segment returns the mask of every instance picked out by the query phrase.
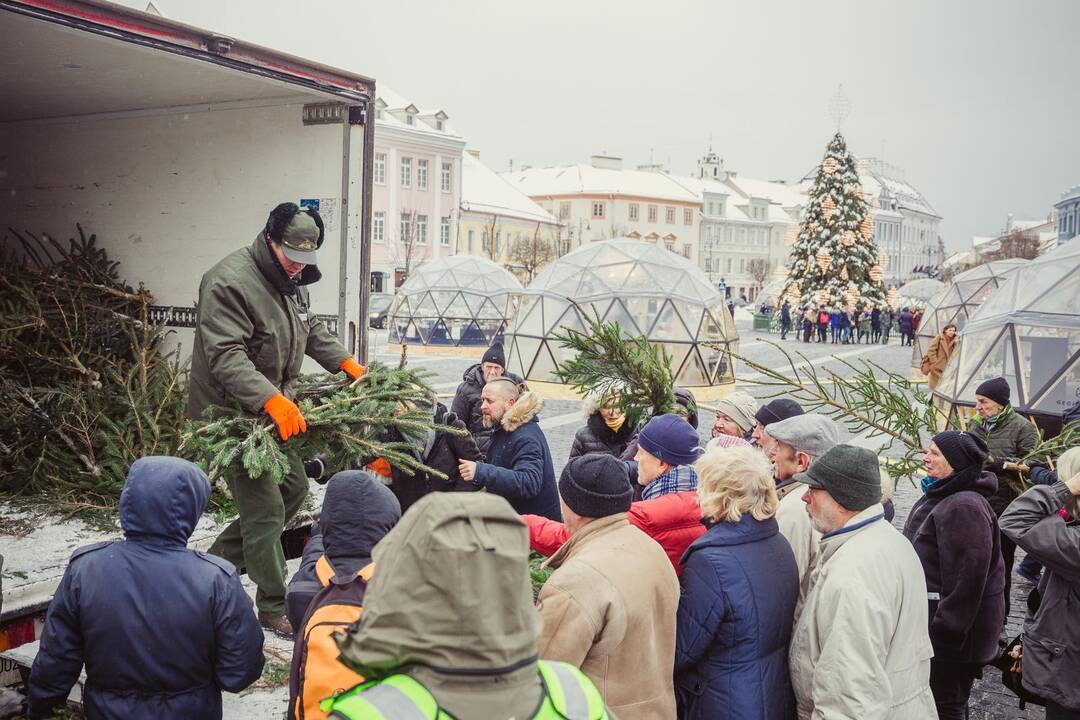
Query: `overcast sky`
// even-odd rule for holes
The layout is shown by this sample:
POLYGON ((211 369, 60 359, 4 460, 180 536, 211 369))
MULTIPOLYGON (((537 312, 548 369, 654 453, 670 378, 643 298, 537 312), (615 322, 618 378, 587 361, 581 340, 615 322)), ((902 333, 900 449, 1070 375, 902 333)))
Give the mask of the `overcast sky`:
MULTIPOLYGON (((843 128, 852 152, 897 164, 943 217, 942 233, 950 250, 969 245, 971 236, 998 232, 1010 212, 1018 219, 1044 218, 1064 189, 1080 183, 1080 2, 1073 0, 911 0, 883 3, 872 0, 744 0, 737 2, 546 0, 542 2, 292 0, 159 0, 166 16, 370 76, 422 107, 442 107, 455 128, 492 168, 577 163, 603 151, 623 157, 627 168, 654 159, 678 174, 691 172, 710 139, 730 170, 761 179, 797 179, 818 162, 835 127, 828 102, 842 82, 852 108, 843 128)), ((144 8, 146 0, 124 0, 125 4, 144 8)))

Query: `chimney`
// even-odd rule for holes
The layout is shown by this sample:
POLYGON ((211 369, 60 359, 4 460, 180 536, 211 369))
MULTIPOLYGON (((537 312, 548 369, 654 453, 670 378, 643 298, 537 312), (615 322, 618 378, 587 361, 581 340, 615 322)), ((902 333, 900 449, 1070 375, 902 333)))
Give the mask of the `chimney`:
POLYGON ((472 156, 479 161, 481 154, 479 150, 473 149, 466 149, 466 152, 472 156))
POLYGON ((645 164, 636 166, 638 171, 647 172, 664 172, 664 166, 661 164, 645 164))
POLYGON ((601 155, 593 155, 591 158, 591 166, 598 169, 622 170, 622 158, 613 156, 601 155))

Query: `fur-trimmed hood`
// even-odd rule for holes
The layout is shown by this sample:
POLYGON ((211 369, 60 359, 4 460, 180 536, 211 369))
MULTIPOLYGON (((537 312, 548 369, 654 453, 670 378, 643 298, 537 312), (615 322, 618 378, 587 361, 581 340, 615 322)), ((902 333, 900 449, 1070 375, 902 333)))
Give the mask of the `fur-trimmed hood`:
POLYGON ((507 432, 513 432, 536 418, 543 407, 544 401, 539 395, 532 391, 526 391, 520 395, 515 404, 506 411, 501 421, 502 428, 507 432))

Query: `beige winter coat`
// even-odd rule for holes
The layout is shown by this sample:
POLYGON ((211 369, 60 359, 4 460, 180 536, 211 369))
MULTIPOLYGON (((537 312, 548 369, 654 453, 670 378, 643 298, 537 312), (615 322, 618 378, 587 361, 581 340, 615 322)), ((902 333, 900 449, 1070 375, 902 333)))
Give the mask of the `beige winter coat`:
POLYGON ((556 569, 539 593, 538 606, 544 624, 538 647, 541 659, 563 661, 578 666, 596 684, 610 709, 619 720, 676 718, 673 678, 677 609, 681 589, 670 561, 661 546, 627 521, 627 515, 622 513, 593 521, 574 534, 546 563, 556 569))
POLYGON ((927 591, 922 567, 910 543, 883 518, 883 506, 877 503, 854 517, 839 533, 822 538, 817 564, 811 576, 811 586, 793 632, 789 661, 800 720, 925 720, 938 718, 929 685, 930 660, 933 654, 929 638, 927 591))
POLYGON ((776 515, 780 532, 787 540, 794 554, 800 578, 800 603, 804 602, 809 588, 810 576, 816 562, 821 535, 812 527, 803 497, 808 486, 801 482, 781 488, 779 492, 783 493, 776 515))
POLYGON ((943 334, 939 334, 932 341, 927 351, 926 357, 929 361, 928 386, 932 390, 940 383, 943 372, 956 347, 956 342, 955 338, 950 342, 946 340, 943 334))

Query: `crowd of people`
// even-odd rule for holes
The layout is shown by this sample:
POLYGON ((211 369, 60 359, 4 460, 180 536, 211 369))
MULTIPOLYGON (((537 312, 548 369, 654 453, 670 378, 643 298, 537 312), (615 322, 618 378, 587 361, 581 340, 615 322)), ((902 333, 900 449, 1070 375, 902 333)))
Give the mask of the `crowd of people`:
MULTIPOLYGON (((206 554, 186 547, 211 491, 204 471, 182 459, 152 456, 133 463, 119 502, 124 539, 76 549, 49 608, 28 683, 29 717, 46 718, 65 700, 85 665, 84 707, 88 718, 221 718, 222 691, 237 692, 257 681, 264 667, 264 630, 292 639, 289 718, 573 718, 716 718, 780 720, 965 718, 974 681, 1001 655, 1015 550, 1020 546, 1034 563, 1026 572, 1039 580, 1022 637, 1023 688, 1046 703, 1048 720, 1080 719, 1080 524, 1080 448, 1070 448, 1052 463, 1029 463, 1032 488, 1020 493, 1014 472, 1038 440, 1034 428, 1010 405, 1010 387, 1002 377, 983 382, 975 391, 976 414, 966 430, 935 434, 925 453, 921 494, 900 531, 893 527, 892 482, 873 451, 845 442, 839 424, 784 397, 761 404, 747 393, 731 393, 713 409, 712 438, 701 447, 698 402, 682 388, 673 409, 632 427, 611 394, 591 394, 567 462, 556 480, 550 446, 538 420, 544 402, 507 371, 497 345, 466 372, 450 410, 433 402, 433 417, 472 431, 467 442, 441 442, 436 431, 417 452, 456 472, 449 484, 408 483, 378 462, 333 473, 298 570, 288 583, 276 535, 307 487, 233 481, 240 517, 206 554), (546 557, 547 578, 534 599, 529 550, 546 557), (238 578, 241 570, 257 585, 254 608, 238 578)), ((321 241, 321 222, 292 206, 272 216, 264 238, 207 275, 201 293, 224 315, 196 333, 200 402, 237 392, 257 369, 250 357, 267 360, 275 376, 242 396, 244 407, 272 416, 283 436, 305 432, 304 418, 288 396, 305 347, 237 354, 232 337, 269 324, 243 319, 253 305, 222 288, 223 279, 243 279, 256 298, 275 291, 288 302, 254 304, 272 319, 288 321, 307 300, 296 280, 321 241)), ((305 345, 327 368, 362 374, 305 312, 310 333, 305 345)))
POLYGON ((785 339, 794 330, 794 337, 808 343, 812 342, 837 344, 888 343, 890 335, 894 328, 900 333, 902 345, 913 345, 922 317, 922 312, 919 308, 903 307, 898 313, 889 306, 856 305, 849 308, 821 305, 808 305, 795 308, 785 299, 778 312, 781 340, 785 339))

